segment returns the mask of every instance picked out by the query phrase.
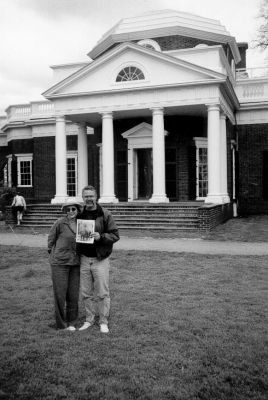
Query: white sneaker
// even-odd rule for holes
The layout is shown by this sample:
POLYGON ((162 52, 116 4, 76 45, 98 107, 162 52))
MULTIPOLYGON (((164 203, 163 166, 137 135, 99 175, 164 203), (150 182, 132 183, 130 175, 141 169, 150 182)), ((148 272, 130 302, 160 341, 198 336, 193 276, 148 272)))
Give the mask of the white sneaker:
POLYGON ((86 321, 87 322, 83 322, 85 323, 79 328, 79 331, 82 331, 87 329, 91 326, 93 325, 91 323, 86 321))
POLYGON ((73 326, 69 326, 64 330, 72 331, 76 331, 76 328, 73 326))
POLYGON ((109 333, 109 329, 107 324, 102 323, 101 325, 100 323, 100 332, 103 333, 109 333))

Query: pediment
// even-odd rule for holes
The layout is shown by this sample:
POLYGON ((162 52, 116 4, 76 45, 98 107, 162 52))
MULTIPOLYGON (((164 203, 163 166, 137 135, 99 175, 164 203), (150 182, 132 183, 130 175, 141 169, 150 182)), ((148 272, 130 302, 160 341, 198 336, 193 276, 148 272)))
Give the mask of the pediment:
MULTIPOLYGON (((144 122, 143 122, 139 124, 130 129, 123 133, 122 134, 123 138, 130 140, 142 138, 152 138, 152 125, 144 122)), ((164 130, 165 136, 169 133, 165 130, 165 132, 164 130)))
POLYGON ((137 88, 148 88, 171 85, 182 85, 198 83, 198 84, 210 81, 216 81, 225 77, 222 74, 199 66, 183 60, 131 43, 125 43, 118 46, 68 77, 43 93, 46 98, 58 97, 71 95, 88 94, 111 92, 117 92, 123 90, 131 90, 137 88), (125 82, 116 82, 116 78, 121 69, 130 65, 136 66, 144 72, 145 79, 125 82))

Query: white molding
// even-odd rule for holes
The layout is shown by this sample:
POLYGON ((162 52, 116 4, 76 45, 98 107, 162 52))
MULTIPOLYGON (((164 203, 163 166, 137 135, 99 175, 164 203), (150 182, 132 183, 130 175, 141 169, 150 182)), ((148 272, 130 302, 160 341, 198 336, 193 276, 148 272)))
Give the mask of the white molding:
POLYGON ((263 109, 249 109, 243 110, 243 109, 237 112, 237 117, 236 115, 237 121, 237 125, 256 124, 267 124, 268 122, 268 112, 267 108, 263 109))
POLYGON ((191 105, 196 105, 210 103, 219 103, 220 94, 219 87, 213 82, 205 84, 168 86, 151 88, 148 90, 132 90, 130 97, 128 89, 117 93, 116 96, 114 92, 100 93, 95 94, 95 96, 73 97, 70 109, 70 102, 63 99, 59 100, 58 108, 61 107, 61 110, 65 115, 74 114, 78 115, 85 114, 122 111, 146 109, 150 109, 153 107, 169 107, 191 105))

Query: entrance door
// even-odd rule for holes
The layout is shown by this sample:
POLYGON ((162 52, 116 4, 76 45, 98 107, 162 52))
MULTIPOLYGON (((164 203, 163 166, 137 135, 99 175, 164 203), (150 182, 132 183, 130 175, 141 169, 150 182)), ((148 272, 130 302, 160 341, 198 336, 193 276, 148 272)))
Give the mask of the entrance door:
POLYGON ((137 149, 137 156, 138 188, 138 199, 147 199, 151 198, 153 189, 153 178, 152 155, 152 149, 137 149))

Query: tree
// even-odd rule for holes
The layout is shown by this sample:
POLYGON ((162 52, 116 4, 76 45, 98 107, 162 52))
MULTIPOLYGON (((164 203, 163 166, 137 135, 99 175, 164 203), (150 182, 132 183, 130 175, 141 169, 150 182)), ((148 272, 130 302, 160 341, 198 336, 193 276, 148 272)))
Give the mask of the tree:
POLYGON ((255 42, 255 46, 264 50, 264 49, 268 48, 268 0, 262 0, 261 4, 260 5, 259 18, 261 22, 258 31, 257 39, 253 42, 255 42))

